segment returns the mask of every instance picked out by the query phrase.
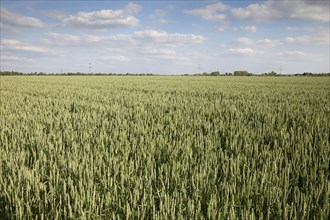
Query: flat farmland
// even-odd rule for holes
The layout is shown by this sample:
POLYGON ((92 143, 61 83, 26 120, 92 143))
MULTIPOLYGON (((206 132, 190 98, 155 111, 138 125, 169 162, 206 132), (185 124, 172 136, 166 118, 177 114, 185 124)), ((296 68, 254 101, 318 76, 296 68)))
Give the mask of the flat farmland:
POLYGON ((203 76, 0 76, 0 215, 7 219, 327 219, 330 214, 329 202, 330 190, 329 171, 330 139, 330 77, 243 77, 223 76, 219 77, 203 76))

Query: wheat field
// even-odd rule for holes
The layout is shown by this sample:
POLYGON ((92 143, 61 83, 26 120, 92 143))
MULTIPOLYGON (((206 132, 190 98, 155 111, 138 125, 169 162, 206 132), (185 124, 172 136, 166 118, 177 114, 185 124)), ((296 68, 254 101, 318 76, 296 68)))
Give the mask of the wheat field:
POLYGON ((5 219, 328 219, 330 214, 329 202, 330 186, 329 176, 330 134, 330 77, 256 77, 162 76, 1 76, 0 129, 0 214, 5 219))

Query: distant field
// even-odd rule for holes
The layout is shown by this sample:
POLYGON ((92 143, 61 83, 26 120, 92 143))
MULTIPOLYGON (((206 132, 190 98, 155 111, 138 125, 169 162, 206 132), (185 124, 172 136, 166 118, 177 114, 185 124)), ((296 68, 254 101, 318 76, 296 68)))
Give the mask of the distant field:
POLYGON ((257 77, 137 76, 0 76, 0 216, 7 219, 205 219, 327 219, 330 215, 329 199, 330 195, 329 167, 330 143, 330 77, 257 77))

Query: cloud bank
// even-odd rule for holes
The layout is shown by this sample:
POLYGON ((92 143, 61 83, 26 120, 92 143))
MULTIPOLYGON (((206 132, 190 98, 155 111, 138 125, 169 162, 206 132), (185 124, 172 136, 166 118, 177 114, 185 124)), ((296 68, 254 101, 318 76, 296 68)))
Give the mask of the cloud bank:
POLYGON ((133 3, 129 3, 124 9, 114 10, 107 9, 103 10, 94 11, 88 12, 80 12, 74 15, 69 15, 62 19, 62 25, 69 27, 80 27, 100 29, 106 28, 123 27, 134 27, 139 25, 139 19, 134 16, 135 14, 139 12, 141 7, 137 4, 133 3))
POLYGON ((269 0, 261 3, 252 3, 245 7, 232 7, 221 2, 208 5, 200 8, 196 8, 191 10, 185 10, 186 14, 197 16, 203 18, 204 20, 217 21, 223 21, 231 19, 241 20, 248 21, 258 21, 281 20, 291 19, 296 20, 312 20, 316 21, 329 22, 329 1, 325 0, 318 1, 304 0, 283 0, 279 1, 273 0, 269 0))

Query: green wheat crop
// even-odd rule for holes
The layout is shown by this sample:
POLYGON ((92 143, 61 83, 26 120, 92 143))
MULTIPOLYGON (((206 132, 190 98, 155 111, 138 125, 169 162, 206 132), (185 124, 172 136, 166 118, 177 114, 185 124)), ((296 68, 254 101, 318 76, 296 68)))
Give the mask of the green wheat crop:
POLYGON ((234 77, 90 76, 1 76, 0 98, 0 219, 329 219, 329 202, 330 186, 329 175, 330 135, 330 77, 234 77))

